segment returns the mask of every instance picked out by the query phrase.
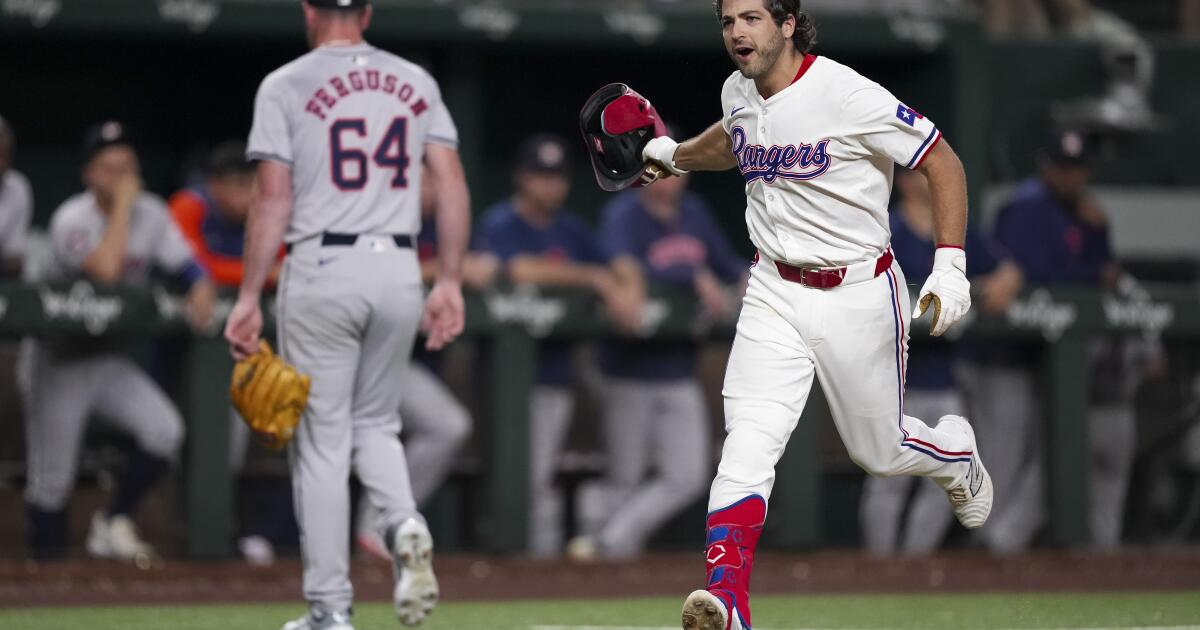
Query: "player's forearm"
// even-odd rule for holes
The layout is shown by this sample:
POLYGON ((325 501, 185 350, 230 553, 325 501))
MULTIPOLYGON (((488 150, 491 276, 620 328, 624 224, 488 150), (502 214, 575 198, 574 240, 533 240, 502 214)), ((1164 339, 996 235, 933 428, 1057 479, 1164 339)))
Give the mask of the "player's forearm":
POLYGON ((247 229, 244 257, 245 267, 240 292, 244 296, 256 297, 260 295, 268 277, 283 239, 292 209, 291 199, 268 198, 263 200, 250 214, 247 229))
POLYGON ((510 260, 507 266, 508 278, 515 284, 532 284, 542 286, 595 288, 599 275, 607 273, 604 267, 547 260, 539 256, 517 256, 510 260))
POLYGON ((943 141, 931 151, 920 169, 928 181, 930 189, 936 244, 963 247, 965 240, 968 212, 967 182, 963 165, 948 143, 943 141))
POLYGON ((674 158, 675 166, 686 171, 720 171, 734 168, 737 164, 732 153, 730 138, 719 122, 711 126, 701 134, 680 144, 675 153, 674 158))
POLYGON ((470 229, 470 196, 458 151, 445 145, 431 143, 427 145, 425 163, 436 192, 437 206, 436 210, 438 235, 438 278, 461 283, 470 229))
POLYGON ((638 296, 644 297, 646 293, 646 280, 640 264, 631 256, 622 256, 610 262, 610 268, 618 288, 638 296))
POLYGON ((462 279, 464 260, 469 239, 470 226, 469 193, 464 182, 458 185, 450 184, 439 188, 437 217, 438 223, 438 259, 437 278, 458 281, 462 279))
POLYGON ((123 267, 127 244, 130 212, 114 212, 109 216, 105 231, 100 241, 92 252, 84 261, 82 267, 85 273, 94 280, 104 283, 113 283, 119 279, 123 267))

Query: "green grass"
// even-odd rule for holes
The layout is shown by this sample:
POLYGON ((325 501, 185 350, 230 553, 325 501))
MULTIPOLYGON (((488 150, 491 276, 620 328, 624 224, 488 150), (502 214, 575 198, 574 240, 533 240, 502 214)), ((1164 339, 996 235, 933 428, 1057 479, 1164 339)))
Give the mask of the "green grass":
MULTIPOLYGON (((1021 594, 757 597, 755 611, 755 630, 782 630, 808 628, 919 628, 928 629, 951 628, 1069 628, 1200 627, 1200 592, 1166 593, 1021 594)), ((463 629, 516 630, 568 630, 585 626, 635 628, 649 630, 677 628, 680 599, 651 599, 444 603, 423 628, 434 630, 463 629)), ((300 604, 148 607, 115 607, 0 610, 0 628, 11 630, 273 630, 303 610, 300 604)), ((357 607, 355 620, 358 630, 400 629, 386 604, 368 604, 357 607)))

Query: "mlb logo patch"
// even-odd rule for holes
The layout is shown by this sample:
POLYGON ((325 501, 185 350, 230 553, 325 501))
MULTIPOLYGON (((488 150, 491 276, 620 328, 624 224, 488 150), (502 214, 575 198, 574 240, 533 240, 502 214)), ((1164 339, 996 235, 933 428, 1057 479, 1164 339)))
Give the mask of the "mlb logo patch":
POLYGON ((902 103, 899 103, 897 111, 897 117, 910 126, 915 126, 916 120, 925 118, 920 113, 902 103))

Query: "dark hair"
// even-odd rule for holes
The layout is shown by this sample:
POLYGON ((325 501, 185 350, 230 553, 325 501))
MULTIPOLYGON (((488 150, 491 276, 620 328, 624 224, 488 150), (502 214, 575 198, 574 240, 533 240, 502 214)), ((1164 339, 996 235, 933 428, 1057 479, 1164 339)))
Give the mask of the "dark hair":
MULTIPOLYGON (((805 54, 809 53, 817 42, 817 31, 814 20, 806 13, 801 10, 801 0, 763 0, 764 6, 768 11, 777 25, 782 26, 788 16, 795 16, 796 27, 791 39, 797 51, 805 54)), ((723 0, 713 0, 718 19, 722 18, 723 0)))
POLYGON ((246 149, 244 144, 238 141, 227 141, 217 146, 213 151, 209 161, 207 175, 211 177, 222 177, 234 175, 253 173, 255 169, 254 164, 245 157, 246 149))

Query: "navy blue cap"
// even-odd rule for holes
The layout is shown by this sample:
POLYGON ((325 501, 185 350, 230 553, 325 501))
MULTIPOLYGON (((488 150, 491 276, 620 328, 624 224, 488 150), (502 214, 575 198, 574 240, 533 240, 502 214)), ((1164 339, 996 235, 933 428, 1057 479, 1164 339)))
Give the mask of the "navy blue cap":
POLYGON ((516 168, 523 170, 544 173, 565 173, 570 167, 570 158, 565 140, 559 136, 551 134, 539 133, 529 137, 519 147, 516 158, 516 168))
POLYGON ((81 158, 84 164, 88 163, 97 153, 110 146, 118 145, 133 146, 133 140, 124 124, 116 121, 106 121, 89 128, 85 134, 81 147, 81 158))
POLYGON ((1092 148, 1088 138, 1083 132, 1072 130, 1055 130, 1050 136, 1044 152, 1045 157, 1054 163, 1066 165, 1086 165, 1091 162, 1092 154, 1092 148))

